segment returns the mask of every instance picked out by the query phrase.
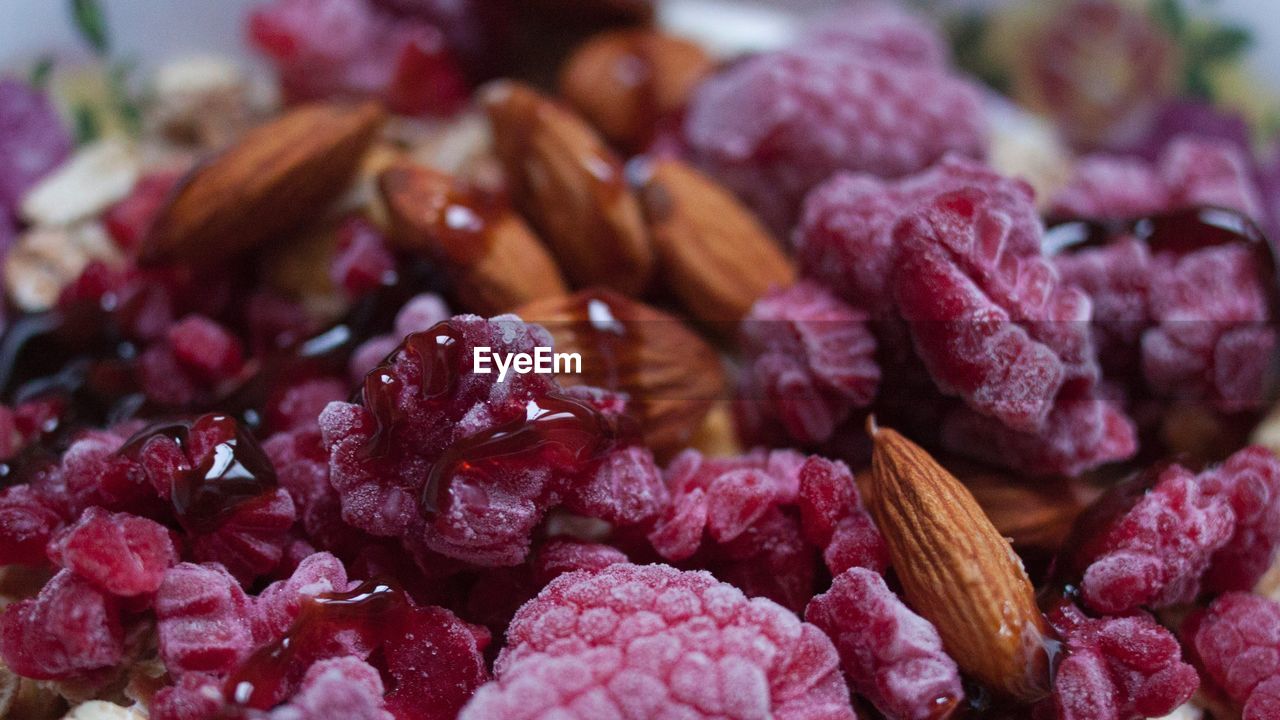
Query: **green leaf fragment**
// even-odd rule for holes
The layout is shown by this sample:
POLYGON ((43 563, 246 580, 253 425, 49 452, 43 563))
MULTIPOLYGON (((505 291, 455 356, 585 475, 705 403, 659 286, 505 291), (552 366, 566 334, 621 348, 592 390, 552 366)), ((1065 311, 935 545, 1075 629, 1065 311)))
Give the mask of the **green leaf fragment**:
POLYGON ((109 38, 104 13, 98 0, 72 0, 72 14, 77 29, 86 42, 100 55, 105 55, 110 49, 109 38))

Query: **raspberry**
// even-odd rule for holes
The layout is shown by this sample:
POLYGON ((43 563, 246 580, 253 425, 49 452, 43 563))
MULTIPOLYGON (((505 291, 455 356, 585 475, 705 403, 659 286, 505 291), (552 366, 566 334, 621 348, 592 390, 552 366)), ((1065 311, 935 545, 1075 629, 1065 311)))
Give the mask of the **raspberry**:
POLYGON ((357 298, 374 290, 381 286, 394 284, 396 277, 396 265, 394 257, 386 246, 382 233, 370 222, 358 216, 349 218, 339 227, 337 251, 331 262, 330 277, 334 284, 346 291, 349 296, 357 298))
POLYGON ((924 16, 906 11, 899 4, 882 0, 862 0, 847 7, 823 15, 803 32, 802 42, 841 48, 852 54, 880 58, 905 66, 928 68, 943 68, 947 61, 949 50, 941 29, 924 16))
POLYGON ((829 636, 839 653, 842 667, 854 691, 868 699, 886 716, 914 720, 945 717, 963 701, 964 694, 957 665, 945 652, 937 629, 925 619, 912 612, 886 585, 878 573, 862 568, 852 568, 835 577, 829 591, 814 597, 805 610, 804 618, 829 636))
POLYGON ((1024 182, 1003 177, 980 162, 955 154, 948 154, 924 172, 896 180, 884 180, 868 174, 838 173, 812 190, 805 198, 801 219, 791 239, 805 274, 820 281, 847 301, 883 317, 892 310, 891 274, 897 249, 890 233, 897 219, 938 194, 973 186, 984 188, 1009 215, 1013 223, 1007 240, 1018 252, 1039 253, 1041 226, 1033 201, 1033 190, 1024 182))
POLYGON ((1200 684, 1194 669, 1182 661, 1181 648, 1172 634, 1145 614, 1097 619, 1088 618, 1074 605, 1063 603, 1046 616, 1063 641, 1064 657, 1059 662, 1054 680, 1052 701, 1061 720, 1134 720, 1167 715, 1188 699, 1200 684))
POLYGON ((341 562, 331 554, 320 552, 304 558, 288 579, 272 583, 256 598, 255 607, 256 637, 273 639, 285 636, 302 609, 303 601, 325 593, 346 592, 349 587, 346 571, 341 562))
POLYGON ((160 656, 170 674, 177 677, 190 673, 209 673, 226 676, 249 656, 255 645, 253 630, 253 605, 236 580, 217 564, 201 565, 182 563, 167 571, 156 596, 155 607, 159 640, 160 656))
POLYGON ((167 336, 173 355, 182 366, 206 382, 226 380, 237 374, 243 366, 243 349, 239 340, 225 329, 208 318, 197 315, 192 315, 184 318, 168 329, 167 336))
POLYGON ((207 676, 196 673, 188 673, 181 676, 174 685, 161 688, 156 692, 148 706, 149 716, 152 720, 217 720, 223 712, 224 704, 221 697, 221 689, 215 681, 207 676))
POLYGON ((367 376, 361 404, 332 403, 319 420, 330 458, 331 482, 341 498, 344 520, 367 533, 421 542, 425 548, 460 560, 487 565, 515 565, 527 555, 530 535, 547 509, 561 504, 610 522, 638 525, 652 518, 665 503, 665 494, 649 453, 635 446, 628 420, 602 408, 614 399, 560 389, 551 375, 517 374, 498 384, 495 373, 470 373, 474 346, 489 346, 494 353, 531 352, 534 347, 552 345, 545 331, 509 315, 487 320, 474 316, 458 316, 423 333, 411 334, 395 354, 367 376))
POLYGON ((1265 220, 1260 194, 1250 174, 1250 163, 1234 143, 1190 135, 1183 135, 1173 139, 1163 150, 1159 162, 1153 165, 1137 158, 1100 155, 1086 157, 1077 163, 1070 181, 1051 200, 1051 212, 1056 215, 1075 218, 1132 218, 1191 207, 1210 206, 1235 210, 1260 221, 1265 220))
POLYGON ((124 513, 109 513, 99 508, 90 508, 71 526, 62 532, 49 545, 49 556, 56 563, 90 582, 103 592, 120 597, 129 597, 153 593, 158 589, 167 569, 178 562, 179 556, 172 532, 154 521, 124 513))
POLYGON ((274 429, 284 431, 299 429, 304 427, 315 428, 320 414, 329 402, 342 400, 349 391, 346 383, 336 378, 320 377, 305 380, 287 385, 278 397, 272 399, 267 408, 267 415, 270 426, 274 429))
POLYGON ((334 717, 348 718, 352 720, 393 720, 394 716, 384 709, 382 678, 375 668, 354 656, 318 661, 308 669, 298 693, 286 704, 273 710, 270 716, 270 720, 323 720, 334 717))
POLYGON ((34 679, 67 679, 79 677, 96 670, 114 667, 122 661, 124 652, 123 633, 118 604, 114 599, 101 593, 85 580, 64 569, 53 577, 36 596, 9 605, 0 616, 0 659, 15 673, 34 679))
POLYGON ((852 567, 864 567, 880 574, 888 567, 888 549, 874 522, 863 506, 853 477, 845 464, 814 456, 807 459, 800 471, 800 483, 797 501, 803 534, 808 542, 824 549, 824 559, 830 572, 835 576, 852 567))
POLYGON ((324 447, 318 429, 305 428, 276 434, 264 443, 263 448, 274 466, 279 468, 279 483, 290 495, 297 510, 298 518, 307 537, 319 547, 329 550, 353 550, 368 543, 369 537, 342 521, 340 498, 329 482, 328 454, 324 447))
POLYGON ((728 187, 741 195, 776 232, 789 231, 808 190, 841 169, 895 177, 920 171, 950 151, 977 157, 984 152, 986 129, 978 90, 966 81, 932 68, 911 67, 842 46, 819 46, 762 54, 733 65, 703 83, 691 100, 685 124, 685 140, 694 160, 728 187))
POLYGON ((540 586, 544 586, 561 575, 578 570, 596 571, 615 564, 628 562, 627 555, 617 548, 607 545, 569 540, 556 539, 548 542, 538 549, 533 560, 534 581, 540 586))
POLYGON ((420 717, 426 720, 453 720, 478 687, 482 686, 489 678, 476 630, 461 621, 449 611, 438 607, 414 608, 397 636, 389 637, 384 649, 389 674, 396 681, 386 698, 388 709, 398 717, 420 717))
POLYGON ((61 124, 54 108, 44 94, 17 80, 6 78, 0 80, 0 141, 0 216, 15 217, 17 208, 27 190, 65 159, 72 149, 71 137, 61 124))
POLYGON ((1200 578, 1207 569, 1214 554, 1230 540, 1233 530, 1233 512, 1222 499, 1206 491, 1199 479, 1183 467, 1172 465, 1159 473, 1153 486, 1130 509, 1095 536, 1087 553, 1092 556, 1084 571, 1081 586, 1084 599, 1090 607, 1105 613, 1122 613, 1142 605, 1160 607, 1194 600, 1200 591, 1200 578))
POLYGON ((1008 239, 1016 226, 1001 202, 976 187, 937 196, 927 206, 902 219, 893 232, 899 250, 893 274, 894 295, 910 327, 917 351, 942 392, 963 398, 975 411, 995 418, 1012 429, 1033 433, 1043 428, 1059 391, 1078 392, 1092 388, 1099 373, 1088 333, 1089 298, 1075 288, 1062 286, 1052 265, 1038 255, 1020 254, 1008 239))
POLYGON ((1243 593, 1228 593, 1215 600, 1203 617, 1192 621, 1188 634, 1206 673, 1242 711, 1242 720, 1267 720, 1274 717, 1280 701, 1280 604, 1264 597, 1243 593))
POLYGON ((1058 400, 1046 419, 1043 429, 1036 433, 1025 433, 1010 429, 995 419, 981 415, 968 408, 958 408, 947 414, 942 423, 942 444, 954 452, 1034 475, 1066 474, 1074 476, 1107 463, 1131 458, 1138 449, 1137 431, 1132 420, 1111 401, 1086 397, 1058 400))
POLYGON ((47 499, 28 485, 16 485, 0 490, 0 564, 41 565, 44 561, 44 548, 51 537, 64 522, 53 502, 47 499))
POLYGON ((674 500, 649 533, 649 540, 662 557, 675 561, 686 559, 694 554, 701 543, 704 527, 713 541, 722 543, 734 540, 774 505, 794 502, 799 486, 798 472, 804 457, 794 451, 782 450, 770 452, 759 450, 737 458, 704 458, 697 450, 685 450, 673 460, 666 473, 666 482, 674 500))
POLYGON ((1271 566, 1280 542, 1280 462, 1273 453, 1265 448, 1254 446, 1237 451, 1221 466, 1206 472, 1201 477, 1205 492, 1223 498, 1230 506, 1235 516, 1235 531, 1230 541, 1214 555, 1205 583, 1210 590, 1217 592, 1251 589, 1271 566))
POLYGON ((875 361, 875 340, 867 324, 867 315, 840 302, 814 283, 801 282, 787 289, 773 291, 757 301, 741 325, 744 362, 739 399, 744 417, 755 419, 746 434, 760 435, 771 421, 780 423, 786 434, 800 443, 815 444, 829 440, 838 425, 847 420, 855 408, 865 407, 873 400, 880 373, 875 361))
POLYGON ((666 566, 615 564, 595 573, 575 572, 557 578, 518 612, 508 632, 508 644, 495 663, 496 680, 480 688, 460 716, 461 720, 614 717, 629 713, 647 717, 753 717, 850 719, 854 716, 831 643, 819 630, 766 599, 748 600, 740 591, 699 572, 682 572, 666 566))
POLYGON ((1269 298, 1255 252, 1242 244, 1232 244, 1204 248, 1176 258, 1167 253, 1155 257, 1150 277, 1149 307, 1156 324, 1142 336, 1142 367, 1150 389, 1160 396, 1195 399, 1207 397, 1217 407, 1227 412, 1256 408, 1265 402, 1270 373, 1270 359, 1276 347, 1276 332, 1267 326, 1269 298))
POLYGON ((791 513, 774 506, 741 534, 727 543, 708 547, 702 557, 706 567, 713 575, 738 588, 749 597, 769 599, 795 612, 799 613, 814 593, 816 559, 813 548, 804 541, 797 518, 791 513))
POLYGON ((1108 365, 1107 370, 1125 376, 1136 370, 1140 337, 1149 324, 1148 293, 1151 271, 1151 255, 1145 244, 1133 237, 1124 237, 1101 247, 1091 247, 1055 256, 1054 261, 1064 283, 1078 287, 1089 295, 1093 304, 1093 336, 1100 360, 1108 365))
POLYGON ((423 293, 413 297, 400 308, 396 315, 394 325, 394 332, 397 342, 410 334, 427 330, 438 323, 448 320, 452 314, 444 300, 440 296, 433 293, 423 293))
POLYGON ((103 224, 117 245, 127 252, 135 251, 148 230, 152 220, 181 178, 180 174, 172 172, 153 172, 140 178, 128 196, 108 209, 103 218, 103 224))

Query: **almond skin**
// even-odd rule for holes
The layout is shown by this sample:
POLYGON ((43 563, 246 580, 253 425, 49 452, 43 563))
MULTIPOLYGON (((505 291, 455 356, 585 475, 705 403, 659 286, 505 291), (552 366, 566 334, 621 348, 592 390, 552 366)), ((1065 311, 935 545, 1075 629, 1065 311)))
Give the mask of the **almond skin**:
POLYGON ((659 121, 676 113, 684 107, 697 83, 713 70, 714 64, 704 50, 696 43, 651 29, 633 29, 601 33, 580 46, 565 64, 560 77, 560 94, 613 143, 632 150, 639 150, 649 142, 659 121))
POLYGON ((1056 553, 1069 535, 1076 519, 1098 493, 1083 485, 1064 478, 1045 478, 1031 484, 1020 478, 985 469, 970 471, 957 471, 957 476, 971 493, 999 533, 1010 541, 1015 548, 1046 553, 1056 553))
POLYGON ((285 234, 316 217, 347 187, 383 121, 384 113, 376 103, 358 105, 314 104, 298 107, 275 120, 246 133, 240 142, 193 170, 177 187, 155 219, 140 248, 140 259, 146 263, 215 261, 231 257, 285 234))
POLYGON ((796 279, 795 267, 777 242, 749 210, 716 182, 677 160, 662 160, 637 166, 632 177, 640 185, 640 194, 664 280, 689 312, 699 320, 731 330, 758 299, 772 288, 790 286, 796 279))
POLYGON ((662 458, 688 446, 713 404, 725 397, 726 383, 719 355, 697 334, 676 317, 619 294, 604 289, 588 289, 570 296, 539 301, 516 310, 524 320, 541 324, 554 336, 556 352, 579 352, 582 357, 582 374, 560 376, 562 384, 595 386, 628 393, 628 408, 639 421, 647 444, 662 458))
POLYGON ((563 270, 577 287, 602 284, 636 296, 647 286, 655 263, 638 203, 624 179, 621 161, 583 120, 563 106, 518 83, 499 82, 486 89, 484 96, 494 135, 494 149, 502 163, 515 203, 530 219, 551 248, 563 270))
POLYGON ((404 250, 430 256, 444 263, 451 271, 456 298, 467 310, 486 315, 501 314, 534 300, 564 296, 569 291, 551 255, 522 220, 501 198, 491 196, 446 174, 410 163, 399 163, 383 171, 377 183, 387 209, 393 243, 404 250))
POLYGON ((886 541, 908 604, 937 627, 946 648, 963 671, 989 687, 1022 701, 1036 701, 1048 693, 1048 660, 1044 645, 1046 623, 1036 604, 1034 591, 1020 560, 965 487, 925 451, 890 428, 877 428, 871 419, 867 429, 873 440, 871 511, 886 541))

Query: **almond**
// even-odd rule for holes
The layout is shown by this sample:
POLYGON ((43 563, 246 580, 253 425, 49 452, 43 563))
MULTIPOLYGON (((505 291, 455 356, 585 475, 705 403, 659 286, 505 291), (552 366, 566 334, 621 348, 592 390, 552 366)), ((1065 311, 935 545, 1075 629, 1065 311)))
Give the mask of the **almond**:
POLYGON ((1051 478, 1028 483, 1023 479, 984 469, 971 472, 958 472, 957 476, 970 492, 1000 534, 1009 540, 1015 548, 1051 553, 1056 552, 1067 538, 1077 517, 1099 493, 1065 478, 1051 478))
POLYGON ((531 218, 571 281, 580 286, 603 284, 628 294, 639 294, 647 285, 653 269, 653 256, 638 203, 624 179, 621 161, 580 117, 525 85, 501 81, 486 90, 485 100, 494 134, 494 150, 501 161, 517 206, 531 218))
POLYGON ((567 295, 568 289, 553 259, 526 224, 502 199, 483 192, 441 172, 408 163, 399 163, 384 171, 379 178, 379 188, 387 208, 393 242, 402 249, 436 258, 451 270, 455 295, 464 308, 488 316, 506 312, 530 301, 567 295))
POLYGON ((908 604, 936 626, 947 650, 963 671, 987 686, 1023 701, 1035 701, 1047 693, 1048 657, 1043 643, 1047 627, 1036 603, 1034 590, 1017 555, 984 513, 968 490, 921 448, 891 429, 877 428, 870 418, 867 427, 873 441, 871 510, 888 546, 908 604))
POLYGON ((633 178, 640 186, 640 195, 664 279, 689 312, 704 323, 727 324, 730 332, 759 297, 773 288, 790 285, 796 278, 795 268, 774 238, 736 198, 709 178, 676 160, 662 160, 638 166, 633 178))
POLYGON ((712 405, 725 396, 726 382, 718 354, 680 319, 614 292, 599 289, 582 291, 570 296, 539 301, 516 310, 525 321, 542 324, 553 336, 557 352, 578 352, 582 358, 582 374, 564 375, 559 380, 568 385, 589 385, 625 392, 629 397, 629 408, 639 420, 647 443, 660 456, 667 456, 688 445, 712 405))
POLYGON ((383 111, 374 103, 360 105, 320 104, 305 105, 249 132, 237 144, 197 168, 184 179, 157 216, 141 245, 140 258, 146 262, 203 261, 226 259, 288 232, 323 212, 324 207, 346 188, 383 120, 383 111))
POLYGON ((696 43, 650 29, 634 29, 602 33, 590 39, 574 52, 561 71, 560 94, 611 141, 628 149, 639 150, 649 142, 659 121, 675 114, 685 106, 694 88, 714 67, 710 58, 696 43))

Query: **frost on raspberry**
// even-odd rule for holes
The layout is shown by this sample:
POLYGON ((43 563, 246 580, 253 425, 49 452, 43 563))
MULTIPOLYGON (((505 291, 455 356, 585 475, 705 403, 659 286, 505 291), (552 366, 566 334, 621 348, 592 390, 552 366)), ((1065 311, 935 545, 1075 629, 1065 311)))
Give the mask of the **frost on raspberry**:
POLYGON ((1215 600, 1205 613, 1189 622, 1186 633, 1205 672, 1226 694, 1242 712, 1242 720, 1271 720, 1280 710, 1280 603, 1260 596, 1243 593, 1228 593, 1215 600))
POLYGON ((798 620, 795 615, 765 599, 748 600, 740 591, 701 572, 679 571, 667 566, 616 564, 594 573, 576 572, 559 577, 519 611, 508 632, 508 644, 495 664, 495 680, 480 688, 460 716, 461 720, 618 717, 757 718, 852 720, 854 716, 832 643, 818 628, 798 620))
POLYGON ((472 373, 473 347, 490 347, 495 354, 532 353, 536 346, 550 347, 552 338, 541 328, 507 315, 490 320, 465 314, 408 337, 396 352, 366 377, 361 404, 332 403, 319 420, 330 456, 331 482, 340 496, 344 520, 369 534, 395 538, 453 558, 484 565, 517 565, 528 553, 530 535, 548 509, 563 504, 570 510, 618 524, 637 525, 649 521, 665 505, 666 493, 649 453, 638 446, 628 417, 616 414, 616 397, 576 390, 562 390, 551 375, 515 374, 498 383, 496 373, 472 373))
POLYGON ((110 513, 97 508, 89 508, 76 523, 63 531, 49 544, 49 556, 60 566, 70 570, 105 593, 121 597, 129 597, 154 593, 160 585, 166 570, 178 562, 179 556, 172 532, 155 521, 123 513, 110 513))
POLYGON ((853 567, 865 568, 877 573, 883 572, 889 564, 887 545, 861 501, 852 473, 844 463, 813 456, 806 460, 800 470, 797 503, 800 513, 801 527, 806 541, 823 550, 824 559, 831 574, 836 576, 853 567))
POLYGON ((937 68, 912 66, 840 45, 815 43, 809 47, 762 54, 733 65, 702 84, 691 101, 685 123, 685 140, 694 160, 722 183, 741 195, 776 232, 786 233, 795 221, 806 192, 838 171, 847 170, 895 178, 922 170, 950 151, 976 157, 985 153, 986 125, 978 90, 966 81, 937 68))
POLYGON ((1009 212, 988 193, 974 187, 937 196, 928 205, 901 220, 893 232, 899 248, 892 283, 899 310, 908 323, 918 353, 942 392, 961 398, 978 413, 995 418, 1013 430, 1035 433, 1043 428, 1060 392, 1070 395, 1087 392, 1095 385, 1099 371, 1089 335, 1090 299, 1076 288, 1062 285, 1052 265, 1043 256, 1021 253, 1009 238, 1015 227, 1009 212))
POLYGON ((64 521, 58 509, 59 504, 31 486, 26 484, 10 486, 0 491, 0 564, 41 565, 45 559, 45 545, 64 521))
POLYGON ((1126 612, 1141 606, 1161 607, 1194 600, 1201 592, 1201 579, 1216 552, 1229 542, 1234 528, 1234 514, 1221 497, 1208 492, 1198 477, 1181 466, 1171 465, 1149 471, 1114 489, 1093 508, 1094 515, 1085 519, 1098 527, 1079 526, 1087 537, 1079 552, 1077 566, 1083 568, 1081 590, 1085 602, 1096 611, 1113 614, 1126 612))
POLYGON ((252 600, 244 592, 237 581, 220 566, 182 563, 167 571, 158 592, 155 603, 160 655, 169 674, 177 678, 189 673, 199 673, 226 676, 250 655, 255 646, 252 600))
POLYGON ((905 66, 928 68, 944 68, 950 52, 940 28, 928 18, 908 11, 899 4, 882 0, 860 0, 846 7, 822 15, 803 31, 801 42, 841 48, 858 55, 881 58, 905 66))
POLYGON ((852 568, 836 577, 828 591, 813 598, 805 611, 805 619, 826 633, 838 650, 845 675, 854 691, 870 700, 887 717, 916 720, 945 717, 963 701, 964 694, 957 665, 944 651, 940 635, 929 621, 915 614, 887 587, 878 573, 862 568, 852 568))
POLYGON ((394 716, 385 710, 383 682, 376 668, 357 658, 350 656, 319 661, 310 667, 303 679, 301 688, 290 702, 273 710, 270 716, 271 720, 322 720, 326 718, 339 717, 351 720, 393 720, 394 716))
POLYGON ((64 569, 53 577, 36 596, 8 605, 0 616, 0 659, 16 674, 35 679, 74 679, 119 665, 125 655, 120 605, 116 599, 97 590, 90 583, 64 569))
POLYGON ((1243 449, 1230 456, 1223 465, 1205 472, 1201 477, 1205 492, 1220 497, 1230 505, 1235 517, 1235 528, 1231 540, 1214 555, 1205 580, 1206 587, 1215 592, 1250 590, 1273 564, 1280 542, 1280 460, 1268 449, 1255 446, 1243 449))
POLYGON ((875 358, 876 343, 863 312, 846 305, 815 284, 804 281, 786 289, 774 291, 757 301, 741 325, 744 369, 738 396, 739 415, 744 421, 747 436, 768 437, 770 427, 781 425, 781 434, 805 445, 825 442, 856 408, 866 407, 874 398, 880 374, 875 358))
POLYGON ((871 174, 846 172, 836 174, 808 193, 792 241, 805 274, 818 280, 854 306, 868 309, 878 317, 891 312, 893 305, 891 278, 896 249, 891 233, 896 220, 938 194, 973 186, 982 187, 1010 215, 1012 225, 1008 240, 1020 252, 1039 253, 1042 226, 1033 201, 1033 190, 1023 181, 1003 177, 981 162, 951 152, 925 171, 895 180, 885 180, 871 174))
POLYGON ((1188 699, 1200 684, 1196 671, 1182 660, 1182 649, 1174 636, 1146 613, 1138 613, 1122 617, 1090 618, 1074 605, 1063 602, 1046 616, 1063 643, 1063 654, 1054 677, 1052 702, 1061 720, 1134 720, 1168 715, 1188 699))

